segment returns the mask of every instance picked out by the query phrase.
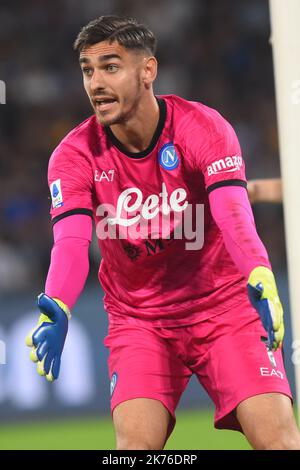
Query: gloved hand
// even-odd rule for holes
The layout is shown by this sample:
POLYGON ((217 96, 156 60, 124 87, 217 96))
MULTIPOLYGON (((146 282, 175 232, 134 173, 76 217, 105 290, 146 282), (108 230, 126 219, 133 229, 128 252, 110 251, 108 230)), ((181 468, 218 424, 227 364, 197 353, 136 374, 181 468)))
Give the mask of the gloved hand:
POLYGON ((37 303, 41 313, 37 326, 26 336, 26 345, 32 348, 30 354, 30 359, 34 362, 38 362, 37 370, 40 375, 46 375, 46 379, 51 382, 58 378, 59 374, 62 353, 68 328, 68 322, 71 317, 69 309, 63 302, 58 299, 54 299, 43 293, 38 296, 37 303))
POLYGON ((284 335, 283 310, 278 294, 274 276, 271 270, 266 267, 260 266, 252 270, 249 277, 247 287, 250 300, 253 306, 259 314, 263 325, 267 333, 266 344, 268 350, 275 350, 281 347, 284 335))

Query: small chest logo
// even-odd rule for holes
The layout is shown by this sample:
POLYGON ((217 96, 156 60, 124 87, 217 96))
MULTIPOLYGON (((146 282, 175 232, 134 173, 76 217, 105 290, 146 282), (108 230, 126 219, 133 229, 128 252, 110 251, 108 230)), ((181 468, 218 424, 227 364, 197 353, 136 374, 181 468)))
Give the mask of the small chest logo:
POLYGON ((113 170, 101 171, 95 170, 94 179, 95 182, 104 182, 104 181, 108 182, 112 182, 114 179, 114 170, 112 169, 113 170))
POLYGON ((179 164, 179 158, 173 143, 170 143, 166 144, 160 149, 159 154, 159 162, 162 167, 166 170, 173 170, 177 168, 179 164))

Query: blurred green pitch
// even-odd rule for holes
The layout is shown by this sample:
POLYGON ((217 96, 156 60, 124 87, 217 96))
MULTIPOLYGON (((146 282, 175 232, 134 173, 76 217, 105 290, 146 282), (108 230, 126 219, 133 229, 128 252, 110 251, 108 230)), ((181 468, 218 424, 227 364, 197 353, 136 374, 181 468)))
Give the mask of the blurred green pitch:
MULTIPOLYGON (((30 424, 9 424, 0 426, 0 450, 25 449, 69 450, 100 449, 107 450, 115 448, 115 441, 111 418, 83 418, 77 419, 45 422, 30 424)), ((176 427, 166 446, 168 450, 201 449, 250 449, 249 445, 241 433, 230 431, 218 431, 213 428, 213 412, 206 410, 178 411, 176 427)))

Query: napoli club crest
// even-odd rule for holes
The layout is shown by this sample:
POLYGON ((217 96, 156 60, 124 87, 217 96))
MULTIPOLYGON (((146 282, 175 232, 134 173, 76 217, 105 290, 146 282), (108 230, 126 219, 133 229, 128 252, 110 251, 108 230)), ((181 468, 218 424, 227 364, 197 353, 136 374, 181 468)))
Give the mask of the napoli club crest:
POLYGON ((174 145, 172 144, 174 143, 169 143, 165 145, 160 149, 159 154, 159 162, 162 167, 166 170, 170 170, 169 171, 173 170, 177 168, 179 164, 179 158, 174 145))

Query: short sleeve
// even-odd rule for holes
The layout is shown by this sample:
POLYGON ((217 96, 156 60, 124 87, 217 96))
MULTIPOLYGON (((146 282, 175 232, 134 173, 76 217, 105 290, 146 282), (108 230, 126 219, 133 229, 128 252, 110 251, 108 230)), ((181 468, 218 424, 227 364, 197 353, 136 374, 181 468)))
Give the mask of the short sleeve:
POLYGON ((189 145, 192 149, 195 165, 203 173, 206 190, 209 192, 219 187, 226 186, 242 186, 247 187, 245 172, 245 165, 243 160, 239 142, 235 132, 231 125, 217 112, 213 112, 203 126, 203 121, 193 126, 193 130, 189 135, 189 145))
POLYGON ((93 215, 92 193, 93 181, 93 173, 91 163, 87 157, 71 146, 64 144, 60 144, 53 153, 49 161, 48 174, 48 181, 52 202, 50 211, 53 223, 69 215, 78 214, 82 214, 93 215))

